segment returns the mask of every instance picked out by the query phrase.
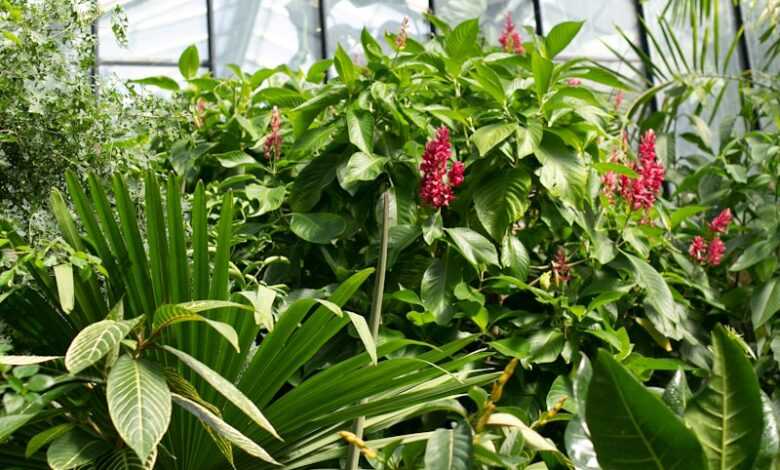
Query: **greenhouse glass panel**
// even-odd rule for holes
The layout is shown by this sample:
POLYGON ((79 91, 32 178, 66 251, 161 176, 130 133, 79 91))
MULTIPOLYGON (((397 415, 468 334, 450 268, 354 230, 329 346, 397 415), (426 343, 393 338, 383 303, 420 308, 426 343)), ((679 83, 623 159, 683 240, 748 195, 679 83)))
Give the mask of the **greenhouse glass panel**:
POLYGON ((533 0, 435 0, 436 15, 451 24, 455 25, 465 20, 476 17, 480 18, 481 29, 488 43, 496 43, 501 32, 507 13, 511 14, 514 22, 523 36, 526 36, 523 27, 530 28, 531 32, 535 30, 535 18, 533 0))
POLYGON ((99 4, 102 10, 107 13, 100 18, 97 29, 99 48, 99 60, 103 62, 158 62, 175 63, 183 50, 193 43, 198 47, 201 60, 208 61, 208 30, 207 9, 205 0, 169 0, 165 1, 139 0, 101 0, 99 4), (117 42, 112 32, 111 19, 111 10, 118 5, 124 8, 128 21, 127 35, 128 43, 126 48, 117 42))
POLYGON ((265 67, 272 67, 282 64, 287 64, 294 68, 305 68, 320 58, 322 45, 319 23, 318 1, 311 0, 214 0, 214 12, 215 70, 218 75, 225 75, 227 64, 237 64, 243 69, 250 71, 265 67))
POLYGON ((339 43, 349 54, 359 57, 363 54, 360 38, 361 31, 364 26, 374 38, 385 46, 386 42, 383 38, 385 32, 397 33, 400 29, 404 17, 409 17, 409 35, 417 40, 421 39, 430 32, 430 27, 423 17, 423 13, 428 10, 428 0, 398 0, 378 2, 373 0, 323 0, 326 12, 325 21, 327 26, 326 37, 328 56, 333 56, 339 43))

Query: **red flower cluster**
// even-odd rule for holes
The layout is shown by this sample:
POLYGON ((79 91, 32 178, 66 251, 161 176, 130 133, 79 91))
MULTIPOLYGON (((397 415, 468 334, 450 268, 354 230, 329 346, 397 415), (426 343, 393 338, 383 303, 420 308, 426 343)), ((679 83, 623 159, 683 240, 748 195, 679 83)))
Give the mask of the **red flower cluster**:
POLYGON ((420 169, 423 174, 420 190, 421 199, 436 208, 449 205, 455 198, 453 189, 463 184, 465 167, 462 162, 454 161, 448 171, 448 166, 452 153, 449 131, 448 127, 442 126, 437 130, 435 138, 427 143, 424 152, 420 169))
POLYGON ((566 252, 563 246, 559 246, 552 262, 553 273, 557 284, 559 284, 571 280, 571 268, 568 263, 567 259, 566 252))
POLYGON ((406 43, 408 38, 409 18, 405 16, 402 21, 399 33, 395 39, 395 44, 398 49, 402 50, 406 47, 406 43))
POLYGON ((719 213, 710 223, 709 226, 710 230, 716 233, 725 233, 732 220, 732 214, 730 208, 726 208, 719 213))
POLYGON ((271 157, 278 160, 281 154, 282 138, 280 131, 281 127, 281 115, 277 107, 275 105, 272 110, 270 124, 271 133, 265 138, 264 145, 264 153, 266 159, 271 159, 271 157))
POLYGON ((518 33, 512 20, 511 13, 507 13, 504 26, 504 29, 499 38, 499 42, 504 50, 507 52, 512 52, 523 55, 525 51, 520 34, 518 33))
POLYGON ((567 83, 569 86, 576 87, 581 85, 581 80, 577 78, 571 78, 567 80, 567 83))
MULTIPOLYGON (((608 171, 602 176, 602 190, 611 204, 615 203, 614 194, 617 187, 618 180, 616 172, 608 171)), ((618 149, 613 149, 610 159, 610 163, 617 163, 620 161, 618 149)))
POLYGON ((622 196, 633 210, 643 209, 647 211, 654 205, 657 196, 660 192, 665 174, 665 168, 657 161, 655 150, 656 137, 653 130, 648 130, 641 139, 639 151, 639 162, 631 164, 631 168, 639 174, 639 178, 632 178, 625 175, 620 175, 620 192, 622 196))
POLYGON ((725 243, 720 239, 719 234, 726 232, 731 222, 732 218, 731 210, 728 208, 720 212, 708 225, 709 229, 713 232, 714 236, 709 243, 700 235, 695 236, 689 248, 689 254, 696 262, 713 266, 717 266, 721 263, 722 257, 725 252, 725 243))

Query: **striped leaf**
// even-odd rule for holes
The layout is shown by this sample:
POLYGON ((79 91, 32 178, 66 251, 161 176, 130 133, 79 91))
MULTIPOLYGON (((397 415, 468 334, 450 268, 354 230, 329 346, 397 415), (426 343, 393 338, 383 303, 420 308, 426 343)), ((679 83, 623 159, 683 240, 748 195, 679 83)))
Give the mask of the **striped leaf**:
POLYGON ((131 449, 124 448, 118 449, 103 457, 98 462, 98 468, 101 470, 149 470, 153 469, 156 462, 158 453, 156 448, 145 461, 140 461, 135 453, 131 449))
POLYGON ((28 356, 24 355, 5 355, 0 357, 0 364, 12 366, 20 366, 38 364, 58 359, 62 359, 62 356, 36 356, 30 355, 28 356))
POLYGON ((168 346, 163 346, 163 349, 175 356, 209 383, 210 385, 261 427, 277 438, 281 440, 281 438, 271 424, 253 402, 249 399, 236 387, 230 382, 225 379, 219 374, 188 354, 168 346))
POLYGON ((53 470, 67 470, 79 467, 94 461, 99 457, 107 452, 110 448, 109 444, 104 441, 95 439, 82 431, 77 430, 73 430, 60 437, 51 444, 47 451, 47 462, 53 470))
POLYGON ((70 431, 74 428, 74 425, 70 423, 64 423, 52 427, 41 432, 32 437, 28 442, 25 452, 25 457, 29 459, 30 457, 52 441, 62 436, 70 431))
POLYGON ((274 464, 278 464, 263 448, 218 417, 206 408, 195 402, 177 394, 173 394, 172 398, 175 403, 185 409, 214 430, 216 432, 244 451, 253 456, 274 464))
POLYGON ((107 399, 109 411, 112 421, 122 439, 138 456, 141 461, 145 461, 154 450, 168 428, 171 415, 171 395, 163 373, 156 365, 141 359, 134 359, 128 355, 123 355, 116 363, 108 376, 107 391, 107 399))
POLYGON ((238 335, 233 327, 225 323, 208 319, 188 309, 181 306, 186 304, 175 305, 171 304, 167 304, 159 307, 155 313, 153 323, 153 332, 156 333, 172 325, 183 322, 202 322, 207 324, 225 338, 234 348, 238 353, 240 350, 238 340, 238 335))
POLYGON ((66 354, 65 361, 66 367, 71 374, 76 374, 96 363, 113 349, 118 346, 121 340, 139 323, 143 316, 124 321, 105 320, 89 325, 80 332, 72 342, 66 354))

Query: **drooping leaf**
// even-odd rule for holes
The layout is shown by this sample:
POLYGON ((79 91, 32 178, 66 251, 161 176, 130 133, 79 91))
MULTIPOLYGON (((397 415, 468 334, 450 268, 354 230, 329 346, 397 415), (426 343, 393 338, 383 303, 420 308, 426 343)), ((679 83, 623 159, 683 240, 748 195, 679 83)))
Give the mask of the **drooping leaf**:
POLYGON ((480 265, 488 265, 499 266, 498 257, 495 246, 486 238, 477 232, 473 230, 463 227, 457 227, 453 228, 444 228, 445 232, 449 235, 458 250, 468 262, 478 269, 480 265))
POLYGON ((752 297, 751 301, 752 321, 754 329, 758 329, 773 317, 780 309, 780 278, 775 278, 770 280, 762 287, 756 289, 752 297))
POLYGON ((344 84, 351 86, 358 76, 358 71, 351 59, 344 49, 338 44, 334 58, 334 64, 338 75, 344 84))
POLYGON ((585 189, 588 176, 588 171, 577 154, 567 147, 560 138, 549 133, 545 133, 541 143, 536 152, 536 157, 542 165, 538 172, 541 183, 550 193, 552 197, 561 199, 571 205, 576 207, 585 194, 585 189))
POLYGON ((31 356, 9 355, 0 356, 0 364, 12 366, 20 366, 38 364, 58 359, 62 359, 62 356, 31 356))
POLYGON ((229 381, 224 378, 219 374, 188 354, 184 352, 169 346, 163 346, 163 349, 176 357, 200 376, 214 388, 218 392, 250 418, 259 426, 281 441, 281 438, 272 425, 265 417, 258 407, 236 387, 229 381))
POLYGON ((154 86, 164 90, 173 91, 179 91, 180 87, 178 83, 173 79, 169 77, 165 76, 152 76, 134 80, 130 80, 130 83, 136 83, 140 85, 145 85, 154 86))
POLYGON ((634 470, 638 468, 651 468, 660 470, 690 468, 706 468, 701 445, 692 431, 655 395, 649 391, 607 352, 599 351, 593 365, 593 374, 587 394, 586 413, 587 426, 602 468, 620 470, 634 470))
POLYGON ((4 441, 13 433, 25 425, 31 420, 36 417, 36 413, 24 413, 22 414, 12 414, 4 416, 0 416, 0 442, 4 441))
POLYGON ((259 204, 257 210, 251 213, 249 217, 258 217, 265 214, 279 209, 282 205, 287 192, 285 186, 272 187, 268 187, 255 184, 249 184, 244 188, 247 198, 251 201, 255 201, 259 204))
POLYGON ((74 424, 70 423, 61 423, 63 424, 56 425, 37 434, 28 441, 25 452, 25 457, 29 459, 34 454, 49 443, 72 430, 74 428, 74 424))
POLYGON ((78 334, 71 343, 65 357, 65 366, 71 374, 76 374, 96 363, 117 346, 126 335, 144 318, 142 316, 129 320, 121 321, 105 320, 89 325, 78 334))
POLYGON ((292 232, 300 238, 312 243, 323 244, 327 244, 341 235, 346 229, 346 222, 342 217, 336 214, 328 213, 292 213, 290 220, 290 228, 292 232))
POLYGON ((537 451, 557 451, 557 447, 514 415, 507 413, 493 413, 488 420, 488 424, 495 426, 512 427, 518 429, 523 437, 525 445, 530 448, 537 451))
POLYGON ((520 219, 530 205, 528 194, 530 184, 530 176, 522 169, 516 168, 498 175, 491 179, 490 184, 483 185, 473 198, 478 218, 487 231, 497 242, 503 240, 508 228, 516 221, 520 219))
POLYGON ((192 414, 211 428, 218 434, 222 436, 235 445, 251 455, 273 464, 280 465, 265 450, 250 439, 225 422, 206 408, 195 402, 189 399, 173 393, 172 398, 174 402, 192 414))
POLYGON ((747 269, 764 260, 771 256, 773 252, 780 242, 780 241, 772 239, 767 240, 761 240, 749 246, 737 259, 729 269, 731 271, 739 271, 747 269))
POLYGON ((743 349, 720 324, 716 326, 712 334, 713 367, 706 387, 692 399, 685 413, 685 419, 696 432, 703 446, 710 468, 729 469, 752 469, 760 446, 763 418, 762 405, 758 380, 743 349))
POLYGON ((145 461, 154 450, 167 430, 171 416, 171 395, 163 373, 156 364, 140 359, 134 359, 128 355, 124 355, 119 358, 110 371, 107 382, 106 396, 110 417, 117 431, 124 441, 137 455, 141 461, 145 461))
POLYGON ((371 358, 373 364, 376 365, 378 360, 376 348, 376 343, 366 320, 363 316, 352 312, 346 311, 345 313, 347 314, 365 347, 367 352, 371 358))
POLYGON ((374 181, 382 172, 387 159, 370 155, 362 152, 356 152, 350 158, 345 165, 339 168, 337 174, 340 186, 347 191, 351 193, 355 192, 359 183, 363 181, 374 181))
POLYGON ((460 273, 457 264, 451 255, 447 254, 441 259, 433 259, 424 273, 421 283, 421 298, 425 308, 434 314, 436 321, 440 324, 446 324, 452 316, 453 312, 450 301, 454 287, 460 281, 460 273))
POLYGON ((425 466, 426 470, 469 470, 471 467, 471 462, 473 450, 472 443, 472 434, 470 428, 464 424, 460 424, 454 429, 444 429, 442 428, 435 430, 428 440, 425 453, 425 466))
POLYGON ((634 273, 638 284, 645 289, 645 300, 653 309, 650 319, 654 327, 662 334, 673 339, 681 339, 682 333, 679 329, 680 316, 669 286, 662 276, 647 262, 630 254, 624 253, 634 269, 634 273))
MULTIPOLYGON (((206 324, 225 338, 233 347, 238 352, 240 349, 238 336, 234 328, 229 324, 209 319, 186 307, 188 303, 178 305, 170 304, 164 304, 158 307, 155 313, 152 326, 153 333, 157 333, 173 325, 184 322, 202 322, 206 324)), ((234 303, 224 302, 232 306, 234 303)))
POLYGON ((54 267, 55 276, 60 304, 61 307, 65 313, 69 313, 73 310, 75 301, 74 294, 73 266, 69 264, 61 264, 54 267))
POLYGON ((528 253, 525 247, 517 237, 508 234, 503 239, 501 247, 501 263, 504 268, 508 269, 513 276, 522 281, 526 280, 528 273, 530 261, 528 253))
POLYGON ((683 416, 692 396, 692 394, 688 386, 686 377, 684 371, 680 368, 673 376, 664 390, 662 397, 665 403, 671 407, 679 416, 683 416))
POLYGON ((350 142, 354 145, 361 151, 367 155, 372 155, 373 151, 374 121, 372 114, 364 110, 353 110, 349 109, 346 114, 346 121, 348 134, 350 142))

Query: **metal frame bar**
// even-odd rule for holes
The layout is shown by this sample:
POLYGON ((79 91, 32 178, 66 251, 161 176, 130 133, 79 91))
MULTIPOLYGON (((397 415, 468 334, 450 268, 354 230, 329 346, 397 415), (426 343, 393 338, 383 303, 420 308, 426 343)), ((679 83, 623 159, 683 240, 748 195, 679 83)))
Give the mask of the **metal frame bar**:
POLYGON ((543 25, 542 10, 540 0, 533 0, 534 15, 535 25, 535 30, 537 35, 542 35, 544 31, 543 25))
POLYGON ((214 21, 213 0, 205 0, 207 13, 206 17, 207 25, 207 46, 209 58, 208 57, 207 65, 212 74, 216 76, 215 55, 216 57, 215 48, 214 27, 213 23, 214 21))
MULTIPOLYGON (((327 29, 325 9, 325 0, 318 0, 317 4, 318 6, 318 17, 319 23, 321 44, 320 53, 321 59, 325 59, 328 57, 327 38, 327 29)), ((327 81, 327 75, 326 78, 327 81)))
MULTIPOLYGON (((433 15, 435 15, 435 0, 428 0, 428 6, 429 12, 433 15)), ((430 30, 430 35, 433 37, 436 33, 436 29, 434 24, 430 21, 428 21, 429 26, 430 30)))

